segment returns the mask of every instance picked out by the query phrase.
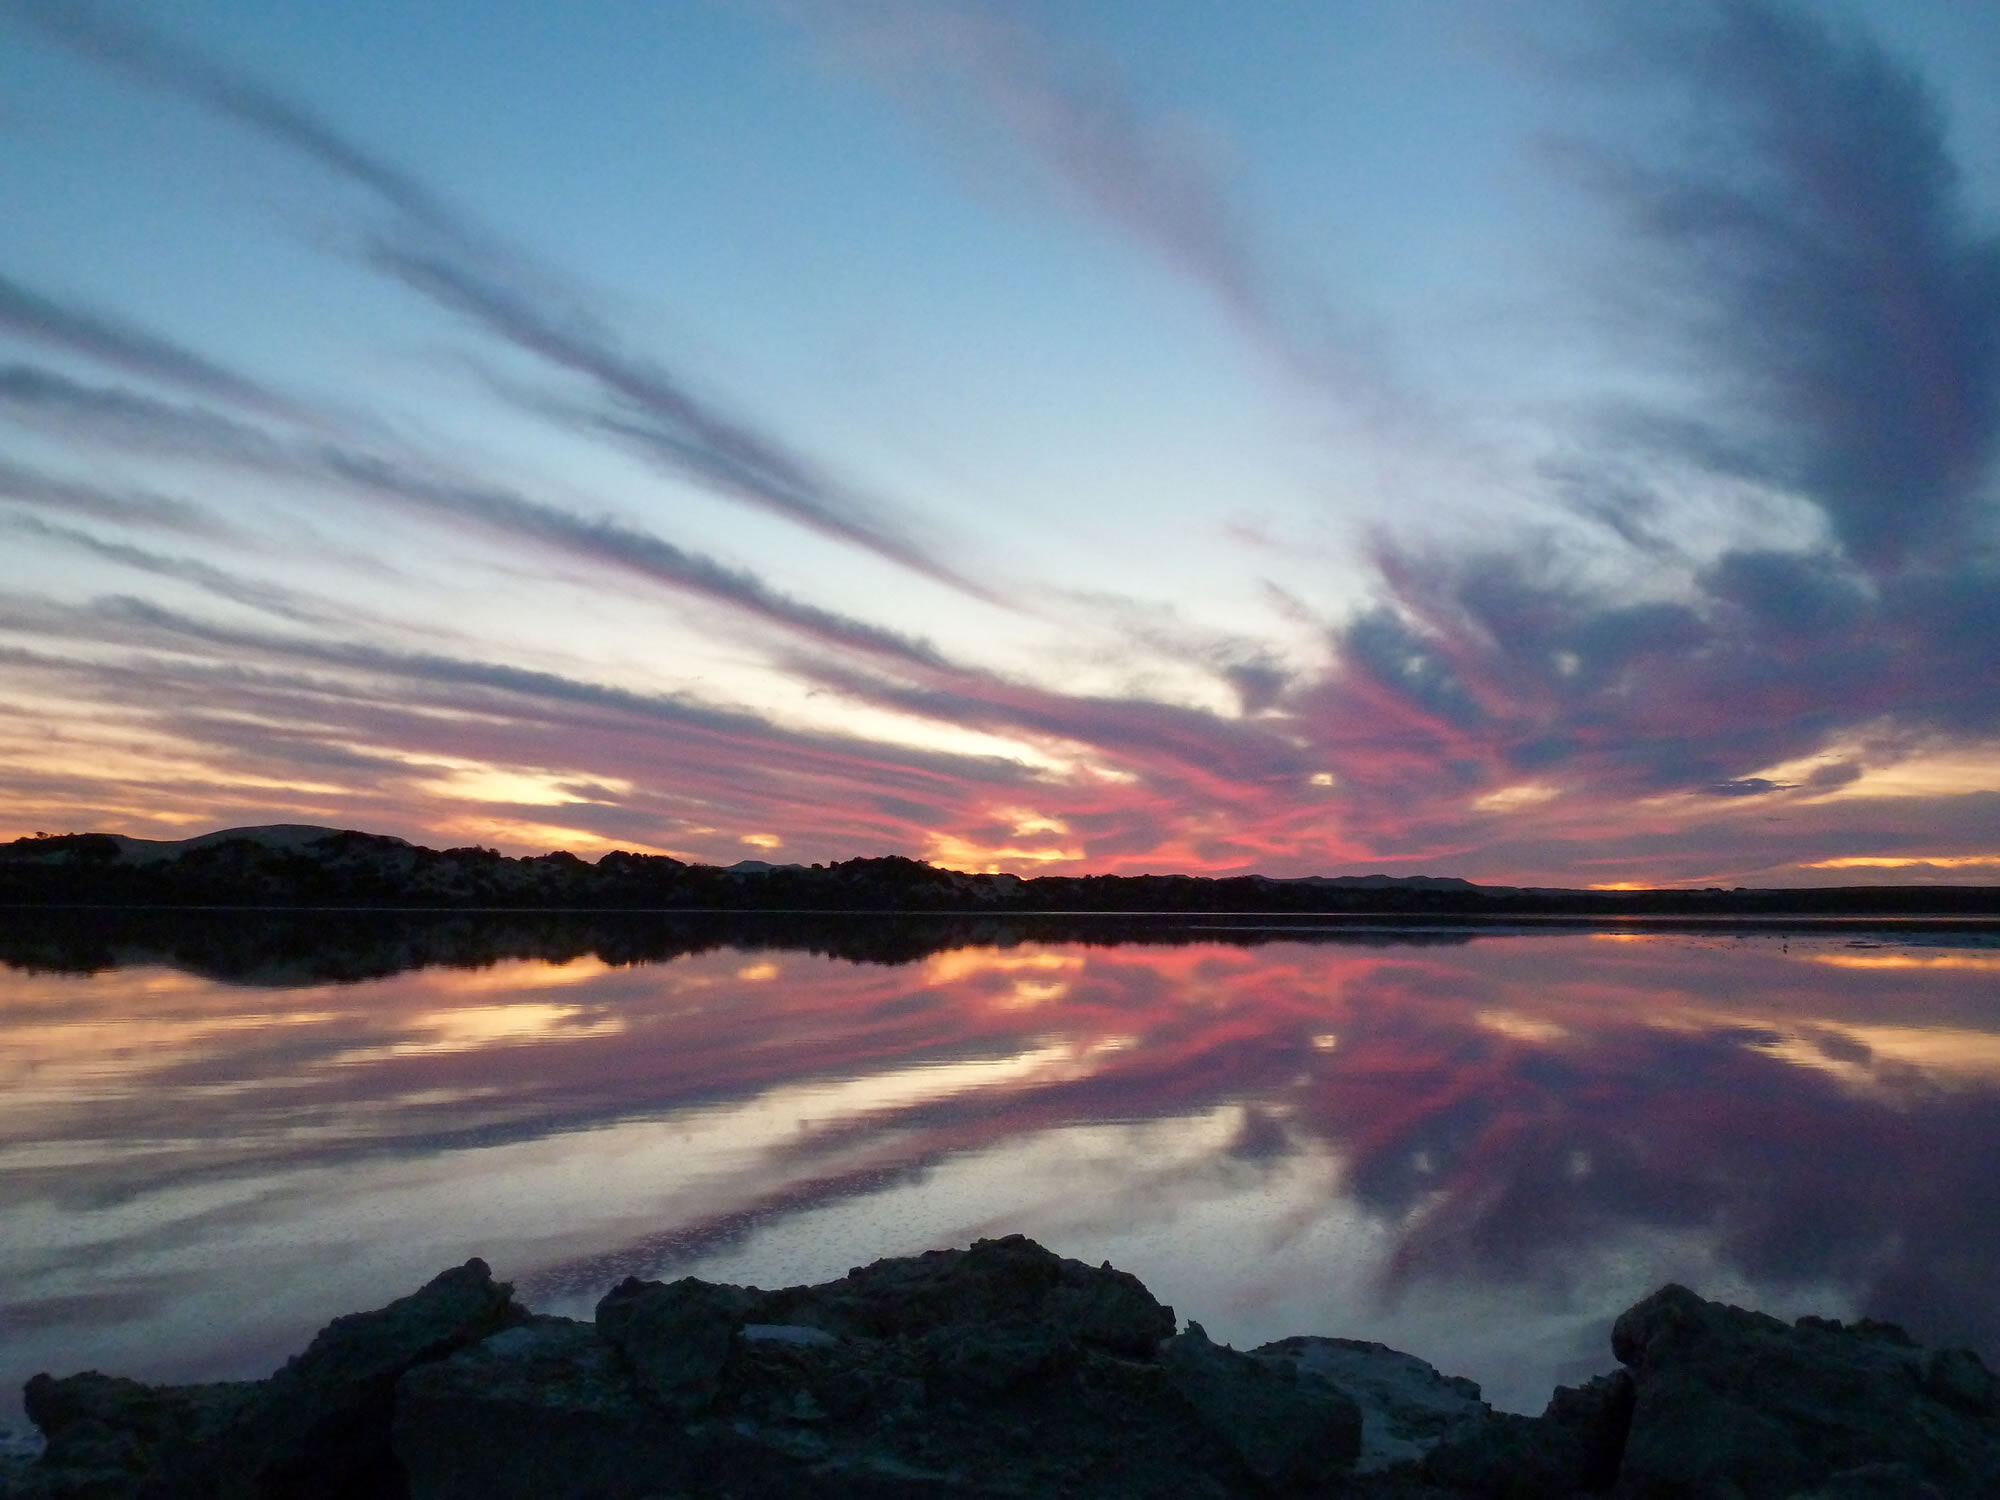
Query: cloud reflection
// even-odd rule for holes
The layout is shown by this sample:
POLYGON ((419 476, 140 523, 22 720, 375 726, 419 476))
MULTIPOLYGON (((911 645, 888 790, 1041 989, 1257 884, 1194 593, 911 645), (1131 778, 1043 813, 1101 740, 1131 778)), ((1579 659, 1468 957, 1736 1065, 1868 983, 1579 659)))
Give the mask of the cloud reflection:
MULTIPOLYGON (((608 1277, 693 1270, 779 1280, 1006 1226, 1047 1234, 1070 1252, 1113 1257, 1245 1338, 1308 1328, 1412 1339, 1437 1300, 1527 1298, 1541 1330, 1676 1275, 1743 1298, 1903 1319, 1921 1335, 2000 1348, 2000 1310, 1987 1293, 2000 1212, 1985 1145, 2000 1126, 2000 1043, 1980 951, 1868 947, 1908 967, 1850 969, 1847 938, 1677 938, 1611 943, 1520 936, 1435 948, 1302 943, 954 948, 888 966, 729 946, 658 963, 623 964, 611 949, 562 964, 502 959, 462 942, 453 963, 349 983, 242 989, 148 963, 83 977, 15 968, 1 981, 0 1066, 11 1104, 0 1141, 0 1189, 23 1210, 0 1267, 0 1317, 33 1328, 32 1358, 74 1363, 172 1313, 189 1293, 170 1277, 151 1311, 132 1310, 133 1288, 195 1259, 204 1285, 267 1263, 261 1239, 275 1235, 315 1264, 358 1251, 414 1276, 438 1256, 486 1251, 541 1301, 594 1296, 608 1277), (120 1311, 65 1315, 65 1299, 115 1290, 120 1311), (1049 1155, 1074 1161, 1051 1178, 1025 1168, 1049 1155), (1305 1290, 1302 1254, 1333 1278, 1305 1290)), ((1602 1363, 1601 1326, 1539 1356, 1528 1383, 1602 1363)))

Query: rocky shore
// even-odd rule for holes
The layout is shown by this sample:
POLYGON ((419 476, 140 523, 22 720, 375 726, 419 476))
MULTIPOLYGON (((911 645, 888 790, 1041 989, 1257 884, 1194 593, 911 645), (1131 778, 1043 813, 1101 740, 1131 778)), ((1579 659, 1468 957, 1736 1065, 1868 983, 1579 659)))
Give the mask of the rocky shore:
POLYGON ((1617 1368, 1579 1388, 1559 1388, 1539 1418, 1492 1411, 1473 1383, 1375 1343, 1296 1336, 1244 1353, 1213 1342, 1123 1271, 1085 1266, 1015 1236, 871 1265, 822 1285, 771 1291, 701 1282, 624 1282, 605 1294, 591 1323, 531 1314, 476 1258, 381 1309, 337 1319, 268 1380, 160 1388, 94 1372, 29 1381, 26 1409, 47 1440, 41 1457, 0 1473, 0 1495, 12 1500, 692 1500, 696 1497, 1260 1497, 1293 1496, 1546 1497, 1982 1497, 2000 1496, 2000 1382, 1969 1349, 1924 1350, 1893 1325, 1805 1318, 1791 1325, 1666 1286, 1622 1314, 1610 1334, 1617 1368))

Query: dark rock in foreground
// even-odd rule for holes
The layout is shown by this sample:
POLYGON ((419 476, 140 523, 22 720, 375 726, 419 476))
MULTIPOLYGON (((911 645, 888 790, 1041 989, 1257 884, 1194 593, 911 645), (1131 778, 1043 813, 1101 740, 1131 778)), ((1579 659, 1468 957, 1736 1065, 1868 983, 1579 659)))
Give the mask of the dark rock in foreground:
POLYGON ((1603 1494, 1649 1500, 2000 1495, 2000 1384, 1970 1350, 1924 1351, 1891 1325, 1806 1319, 1790 1325, 1667 1286, 1621 1316, 1612 1335, 1620 1370, 1555 1396, 1540 1418, 1493 1412, 1474 1384, 1378 1344, 1301 1336, 1242 1353, 1186 1329, 1129 1274, 1067 1260, 1019 1236, 872 1265, 820 1286, 780 1290, 627 1280, 600 1301, 594 1324, 528 1314, 476 1259, 379 1311, 338 1319, 268 1381, 157 1388, 94 1373, 29 1382, 28 1411, 49 1442, 40 1460, 0 1478, 0 1496, 79 1500, 665 1500, 669 1497, 1259 1497, 1296 1496, 1545 1497, 1603 1494))

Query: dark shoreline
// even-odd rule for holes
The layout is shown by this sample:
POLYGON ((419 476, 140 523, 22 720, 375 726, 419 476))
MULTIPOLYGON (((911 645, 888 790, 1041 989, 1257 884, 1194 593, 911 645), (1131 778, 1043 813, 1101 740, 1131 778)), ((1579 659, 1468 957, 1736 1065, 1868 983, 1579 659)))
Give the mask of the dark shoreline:
POLYGON ((953 871, 894 855, 806 867, 750 862, 724 868, 614 850, 591 863, 564 852, 515 859, 481 847, 436 851, 384 836, 317 828, 279 827, 227 831, 166 845, 94 833, 20 839, 0 846, 0 907, 51 908, 534 911, 1012 916, 1372 918, 1391 921, 1753 921, 1949 919, 2000 921, 2000 885, 1915 885, 1617 890, 1483 886, 1453 877, 1371 875, 1292 878, 1166 875, 1014 876, 953 871))
POLYGON ((504 961, 566 962, 588 956, 613 965, 662 962, 713 951, 802 952, 863 964, 904 965, 956 948, 1008 948, 1030 943, 1114 947, 1203 943, 1245 948, 1292 943, 1378 949, 1440 948, 1515 937, 1617 933, 1776 940, 1792 937, 2000 948, 2000 919, 1956 917, 1681 918, 1477 917, 1432 914, 1106 913, 966 913, 847 910, 795 911, 531 908, 18 905, 0 908, 0 965, 27 972, 85 974, 158 963, 228 983, 256 985, 317 981, 358 982, 428 967, 477 968, 504 961))

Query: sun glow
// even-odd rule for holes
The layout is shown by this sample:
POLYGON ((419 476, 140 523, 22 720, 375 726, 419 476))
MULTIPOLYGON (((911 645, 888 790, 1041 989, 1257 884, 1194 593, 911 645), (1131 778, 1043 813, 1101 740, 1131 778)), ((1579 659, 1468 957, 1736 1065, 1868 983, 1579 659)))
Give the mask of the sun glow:
POLYGON ((1523 783, 1494 790, 1473 800, 1471 805, 1477 812, 1502 813, 1547 802, 1560 795, 1559 788, 1537 783, 1523 783))
POLYGON ((1833 858, 1804 864, 1801 868, 1820 869, 1875 868, 1898 869, 1922 866, 1945 868, 1971 868, 2000 866, 2000 855, 1984 854, 1980 855, 1892 856, 1853 856, 1833 858))
POLYGON ((1082 848, 1045 847, 985 846, 958 835, 940 831, 930 833, 927 854, 930 862, 958 870, 986 873, 1004 873, 1013 865, 1041 865, 1082 860, 1086 855, 1082 848))

